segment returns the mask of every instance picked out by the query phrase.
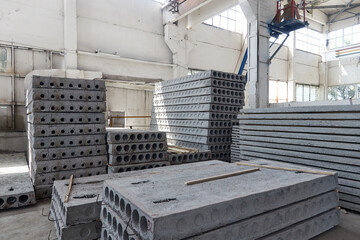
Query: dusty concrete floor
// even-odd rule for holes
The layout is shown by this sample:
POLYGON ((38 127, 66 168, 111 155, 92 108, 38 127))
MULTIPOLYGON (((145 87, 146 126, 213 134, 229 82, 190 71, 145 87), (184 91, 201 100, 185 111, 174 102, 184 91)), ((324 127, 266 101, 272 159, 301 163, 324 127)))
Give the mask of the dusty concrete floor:
MULTIPOLYGON (((45 215, 49 212, 49 208, 50 200, 41 200, 36 205, 20 209, 8 210, 0 212, 0 240, 41 240, 46 239, 54 240, 56 239, 55 230, 53 226, 53 222, 48 221, 47 216, 42 216, 42 208, 45 215)), ((314 240, 360 240, 360 215, 349 212, 346 215, 343 211, 341 214, 341 224, 333 229, 313 239, 314 240)))

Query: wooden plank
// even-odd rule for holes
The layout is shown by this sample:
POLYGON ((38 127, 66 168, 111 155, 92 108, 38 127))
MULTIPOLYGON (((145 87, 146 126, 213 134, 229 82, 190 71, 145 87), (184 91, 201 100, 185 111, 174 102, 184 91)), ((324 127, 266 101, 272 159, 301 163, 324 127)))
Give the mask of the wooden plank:
POLYGON ((220 175, 204 178, 193 180, 185 182, 185 185, 192 185, 207 182, 222 179, 235 176, 241 175, 261 170, 258 168, 253 168, 255 169, 250 169, 236 172, 232 173, 231 173, 220 175))

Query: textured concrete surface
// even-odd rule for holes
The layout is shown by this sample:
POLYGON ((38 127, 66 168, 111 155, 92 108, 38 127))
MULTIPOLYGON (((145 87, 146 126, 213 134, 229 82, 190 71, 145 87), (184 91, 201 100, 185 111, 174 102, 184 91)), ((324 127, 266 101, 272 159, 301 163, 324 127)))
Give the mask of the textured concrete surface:
POLYGON ((35 198, 35 194, 33 186, 30 177, 25 155, 24 153, 15 153, 11 154, 0 154, 0 209, 14 208, 28 205, 36 203, 35 198))
MULTIPOLYGON (((56 240, 56 232, 53 222, 48 221, 47 217, 42 216, 41 212, 44 207, 44 214, 49 213, 50 199, 46 199, 44 200, 39 200, 37 204, 24 208, 12 209, 0 212, 0 239, 9 240, 47 240, 50 232, 50 240, 56 240)), ((360 213, 350 212, 345 213, 341 210, 340 217, 340 224, 332 229, 312 239, 313 240, 359 240, 360 232, 360 213)))
POLYGON ((212 230, 258 214, 288 205, 322 193, 334 190, 337 186, 336 176, 301 173, 266 169, 246 174, 190 186, 183 185, 186 181, 240 171, 254 168, 222 163, 197 168, 193 167, 184 171, 178 171, 174 174, 161 173, 141 177, 131 177, 119 180, 114 179, 105 181, 104 186, 104 202, 117 211, 120 216, 126 221, 130 221, 133 228, 144 238, 164 239, 169 238, 180 239, 196 235, 202 232, 212 230), (139 184, 134 184, 141 180, 145 182, 139 184), (231 209, 241 209, 235 212, 231 209))

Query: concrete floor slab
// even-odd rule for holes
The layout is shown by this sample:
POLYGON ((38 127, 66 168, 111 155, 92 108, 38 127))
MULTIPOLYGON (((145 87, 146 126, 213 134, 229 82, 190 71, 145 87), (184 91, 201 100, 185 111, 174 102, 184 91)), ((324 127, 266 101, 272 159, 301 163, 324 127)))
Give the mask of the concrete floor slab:
POLYGON ((29 169, 27 165, 26 158, 24 153, 15 153, 13 154, 0 154, 0 185, 1 183, 0 192, 0 209, 14 208, 28 205, 36 203, 35 198, 35 194, 33 186, 30 178, 29 169))

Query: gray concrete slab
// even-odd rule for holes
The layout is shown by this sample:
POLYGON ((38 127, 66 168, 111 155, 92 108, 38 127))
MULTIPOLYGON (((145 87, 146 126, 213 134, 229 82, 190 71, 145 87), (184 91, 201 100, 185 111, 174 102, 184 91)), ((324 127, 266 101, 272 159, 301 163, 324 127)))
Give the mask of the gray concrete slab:
POLYGON ((126 165, 113 165, 115 166, 109 165, 108 168, 108 173, 120 173, 125 172, 136 171, 140 170, 157 168, 169 166, 170 164, 170 163, 167 158, 166 161, 149 162, 145 163, 137 163, 126 165))
POLYGON ((0 181, 1 185, 0 192, 0 210, 5 209, 11 208, 15 208, 30 205, 36 203, 34 189, 30 177, 25 155, 24 153, 14 153, 12 154, 0 154, 0 181))
POLYGON ((182 134, 167 132, 166 134, 168 139, 175 140, 184 141, 193 143, 208 144, 208 145, 213 144, 217 145, 218 144, 229 144, 229 147, 231 142, 231 137, 229 136, 222 136, 216 137, 204 136, 190 135, 182 134))
POLYGON ((154 107, 153 109, 155 113, 161 113, 180 112, 217 112, 228 113, 232 113, 240 111, 241 107, 242 106, 232 106, 216 104, 197 104, 195 105, 188 105, 168 106, 162 106, 154 107))
POLYGON ((265 125, 286 126, 301 126, 322 127, 330 127, 359 128, 360 126, 360 125, 359 121, 353 120, 345 120, 347 121, 339 120, 243 120, 239 120, 240 125, 248 124, 253 125, 265 125))
POLYGON ((107 166, 108 162, 107 155, 102 155, 100 156, 96 156, 77 158, 62 159, 58 160, 42 161, 32 162, 31 167, 31 169, 37 173, 46 173, 60 171, 68 170, 83 169, 95 167, 98 167, 107 166))
POLYGON ((100 218, 100 210, 102 203, 102 193, 104 180, 117 178, 120 179, 128 177, 149 175, 162 173, 165 172, 170 174, 182 170, 192 168, 200 169, 210 165, 221 165, 225 163, 218 161, 209 161, 205 162, 201 162, 190 164, 180 165, 168 167, 164 167, 160 169, 153 169, 141 170, 133 172, 128 172, 112 174, 93 176, 91 177, 75 178, 71 193, 67 203, 64 202, 65 196, 67 192, 69 180, 59 180, 54 182, 54 192, 53 196, 57 199, 60 204, 62 210, 61 213, 63 220, 66 225, 74 225, 82 223, 86 223, 90 221, 94 221, 100 218))
POLYGON ((117 155, 109 154, 109 165, 125 165, 141 163, 145 163, 163 161, 167 161, 168 159, 168 155, 166 150, 158 152, 137 153, 129 154, 121 154, 117 155))
POLYGON ((119 180, 112 180, 104 181, 104 201, 114 208, 125 221, 130 221, 135 231, 139 232, 142 237, 158 239, 170 238, 179 239, 192 236, 213 229, 286 205, 335 189, 337 184, 336 176, 328 176, 280 171, 265 169, 252 173, 190 186, 183 185, 186 181, 243 170, 251 168, 224 163, 221 167, 212 165, 200 171, 194 168, 190 169, 185 172, 179 171, 174 174, 168 175, 156 174, 146 177, 146 183, 133 185, 134 182, 144 181, 144 177, 136 177, 119 180), (229 211, 230 206, 241 209, 241 211, 229 211), (257 184, 245 184, 248 182, 256 182, 257 184), (271 201, 273 197, 278 201, 271 201), (230 212, 234 214, 225 214, 230 212), (117 197, 120 201, 116 201, 117 197))
POLYGON ((170 153, 169 156, 169 160, 171 165, 175 165, 179 164, 190 163, 199 161, 203 161, 210 160, 211 155, 210 151, 198 151, 200 152, 190 153, 176 153, 178 154, 170 153))
POLYGON ((236 82, 224 80, 214 79, 208 78, 210 79, 206 79, 190 82, 177 84, 175 85, 161 86, 161 84, 156 85, 154 89, 154 94, 161 94, 165 93, 181 91, 200 88, 209 87, 213 86, 214 87, 230 89, 235 90, 244 90, 244 85, 245 84, 236 82))
POLYGON ((32 113, 28 115, 27 116, 27 122, 31 123, 32 124, 37 124, 41 125, 46 124, 105 124, 105 117, 103 113, 32 113))
POLYGON ((39 100, 35 100, 30 103, 27 107, 27 114, 34 112, 63 112, 74 113, 79 112, 77 113, 86 112, 105 112, 106 110, 106 103, 104 102, 85 102, 63 101, 53 101, 39 100))
POLYGON ((122 129, 122 130, 117 129, 113 130, 111 129, 107 129, 107 142, 112 144, 119 143, 125 143, 146 142, 153 141, 155 142, 166 141, 166 134, 158 131, 152 130, 147 131, 143 130, 122 129))
POLYGON ((105 85, 105 81, 99 80, 78 79, 66 78, 49 77, 39 76, 33 76, 31 82, 30 80, 29 88, 42 88, 63 89, 85 90, 102 91, 106 90, 105 85))
POLYGON ((35 186, 40 185, 50 185, 56 180, 58 180, 69 179, 72 174, 73 176, 77 178, 82 177, 106 174, 106 167, 104 166, 102 167, 95 167, 82 169, 78 169, 62 171, 45 173, 38 173, 32 172, 30 173, 32 178, 33 183, 35 186))
POLYGON ((342 137, 347 137, 356 136, 356 137, 360 135, 360 129, 354 128, 342 128, 341 126, 328 128, 329 127, 317 127, 313 126, 309 127, 290 126, 292 127, 287 126, 259 125, 240 125, 240 128, 244 130, 252 130, 264 132, 270 131, 271 132, 277 132, 298 133, 317 134, 334 135, 335 139, 338 135, 339 137, 339 141, 342 141, 342 137))
POLYGON ((98 134, 102 134, 106 133, 105 126, 104 124, 80 124, 76 125, 76 124, 71 125, 67 124, 51 125, 38 125, 28 124, 28 128, 30 131, 30 135, 36 137, 62 136, 81 135, 98 134))
POLYGON ((286 239, 307 240, 317 236, 318 235, 331 229, 340 223, 340 215, 339 210, 332 210, 315 217, 310 220, 297 224, 296 225, 277 233, 261 238, 261 240, 269 240, 286 239))
POLYGON ((203 240, 210 239, 214 240, 229 239, 238 239, 245 240, 258 239, 282 230, 303 221, 308 221, 308 219, 316 216, 330 210, 335 209, 338 205, 338 196, 336 192, 330 192, 293 204, 289 205, 279 209, 275 210, 235 223, 229 225, 215 230, 213 230, 191 238, 195 240, 203 240))
MULTIPOLYGON (((196 88, 181 90, 177 91, 165 92, 159 94, 155 94, 154 97, 155 100, 180 98, 196 96, 207 95, 212 95, 222 97, 230 98, 235 98, 244 97, 244 91, 242 90, 228 89, 216 87, 203 87, 201 88, 196 88)), ((234 99, 234 102, 228 101, 222 102, 225 103, 236 103, 234 99)))
MULTIPOLYGON (((233 131, 236 132, 236 138, 240 138, 237 135, 255 136, 272 137, 291 139, 313 140, 329 142, 348 143, 355 143, 360 142, 360 136, 349 136, 343 135, 327 134, 305 133, 307 132, 311 132, 313 128, 308 128, 307 130, 295 132, 293 129, 294 132, 281 132, 277 129, 273 129, 270 127, 266 130, 261 128, 256 130, 257 126, 253 126, 254 130, 249 129, 244 126, 239 126, 241 129, 233 131)), ((288 129, 290 128, 285 128, 288 129)))
POLYGON ((107 154, 106 145, 94 145, 92 146, 82 146, 74 147, 60 148, 38 149, 31 149, 32 153, 31 155, 30 162, 35 161, 45 161, 52 160, 69 158, 84 157, 103 155, 107 154))
POLYGON ((109 144, 108 147, 108 153, 110 154, 117 155, 122 154, 137 153, 148 152, 153 153, 151 152, 166 151, 167 149, 167 145, 166 141, 157 142, 153 142, 149 141, 148 142, 144 142, 117 144, 109 144))
MULTIPOLYGON (((48 213, 50 205, 50 199, 46 199, 44 200, 40 200, 36 205, 32 205, 25 208, 9 209, 10 210, 0 212, 0 236, 5 239, 18 240, 48 239, 48 235, 50 239, 57 239, 56 232, 53 222, 48 221, 47 217, 41 215, 42 210, 46 214, 48 213), (10 223, 17 223, 15 224, 8 224, 10 223)), ((313 238, 313 240, 358 240, 360 235, 360 230, 358 226, 360 225, 360 215, 353 212, 348 212, 340 211, 340 224, 332 229, 313 238)), ((240 239, 229 238, 232 240, 238 240, 240 239)), ((106 177, 110 175, 102 175, 106 177)), ((71 203, 72 199, 68 202, 71 203)))
POLYGON ((186 127, 205 128, 229 128, 233 125, 230 121, 219 121, 199 120, 176 120, 160 119, 156 119, 152 118, 151 121, 151 125, 156 125, 158 124, 162 126, 171 126, 186 127))
POLYGON ((101 229, 101 222, 99 221, 95 221, 84 224, 74 225, 70 226, 66 226, 63 221, 61 217, 59 212, 61 211, 55 203, 53 200, 51 203, 50 210, 52 218, 55 219, 54 223, 58 240, 82 240, 97 239, 100 237, 101 229))
POLYGON ((231 130, 230 128, 220 129, 215 128, 215 129, 196 128, 190 127, 178 127, 174 126, 162 125, 157 124, 152 126, 151 125, 152 129, 156 129, 160 131, 170 132, 174 132, 182 134, 187 134, 205 136, 231 136, 231 130))
POLYGON ((219 120, 217 121, 225 120, 227 121, 232 120, 236 120, 236 114, 225 113, 207 112, 185 112, 181 113, 157 113, 151 114, 152 118, 159 119, 187 119, 194 120, 192 119, 207 120, 219 120))
POLYGON ((27 101, 28 105, 31 101, 36 100, 61 101, 82 101, 97 102, 101 102, 106 101, 106 92, 104 91, 97 91, 81 90, 59 89, 31 88, 33 89, 28 90, 27 101))
POLYGON ((66 147, 82 146, 97 145, 102 145, 106 144, 105 135, 106 134, 94 134, 90 135, 81 135, 77 136, 75 135, 71 137, 67 136, 62 136, 40 137, 31 137, 31 139, 32 145, 34 149, 57 148, 66 147))
POLYGON ((227 82, 232 81, 243 83, 244 83, 245 79, 244 77, 238 75, 238 74, 222 72, 218 71, 210 70, 203 72, 173 79, 161 82, 155 84, 156 87, 161 87, 173 85, 186 83, 189 82, 198 81, 198 80, 211 78, 218 79, 227 80, 227 82))
POLYGON ((248 145, 240 145, 240 149, 242 154, 248 154, 249 151, 254 152, 263 153, 266 157, 266 154, 274 154, 283 156, 288 157, 292 157, 300 159, 298 162, 300 164, 315 165, 319 167, 327 168, 342 171, 346 171, 352 173, 357 173, 360 171, 360 167, 355 165, 349 165, 349 161, 355 162, 359 160, 355 159, 345 158, 328 155, 315 154, 304 152, 299 152, 295 150, 280 149, 276 149, 272 146, 266 145, 257 146, 261 144, 254 144, 250 146, 248 145), (344 159, 344 163, 341 162, 342 159, 344 159))

